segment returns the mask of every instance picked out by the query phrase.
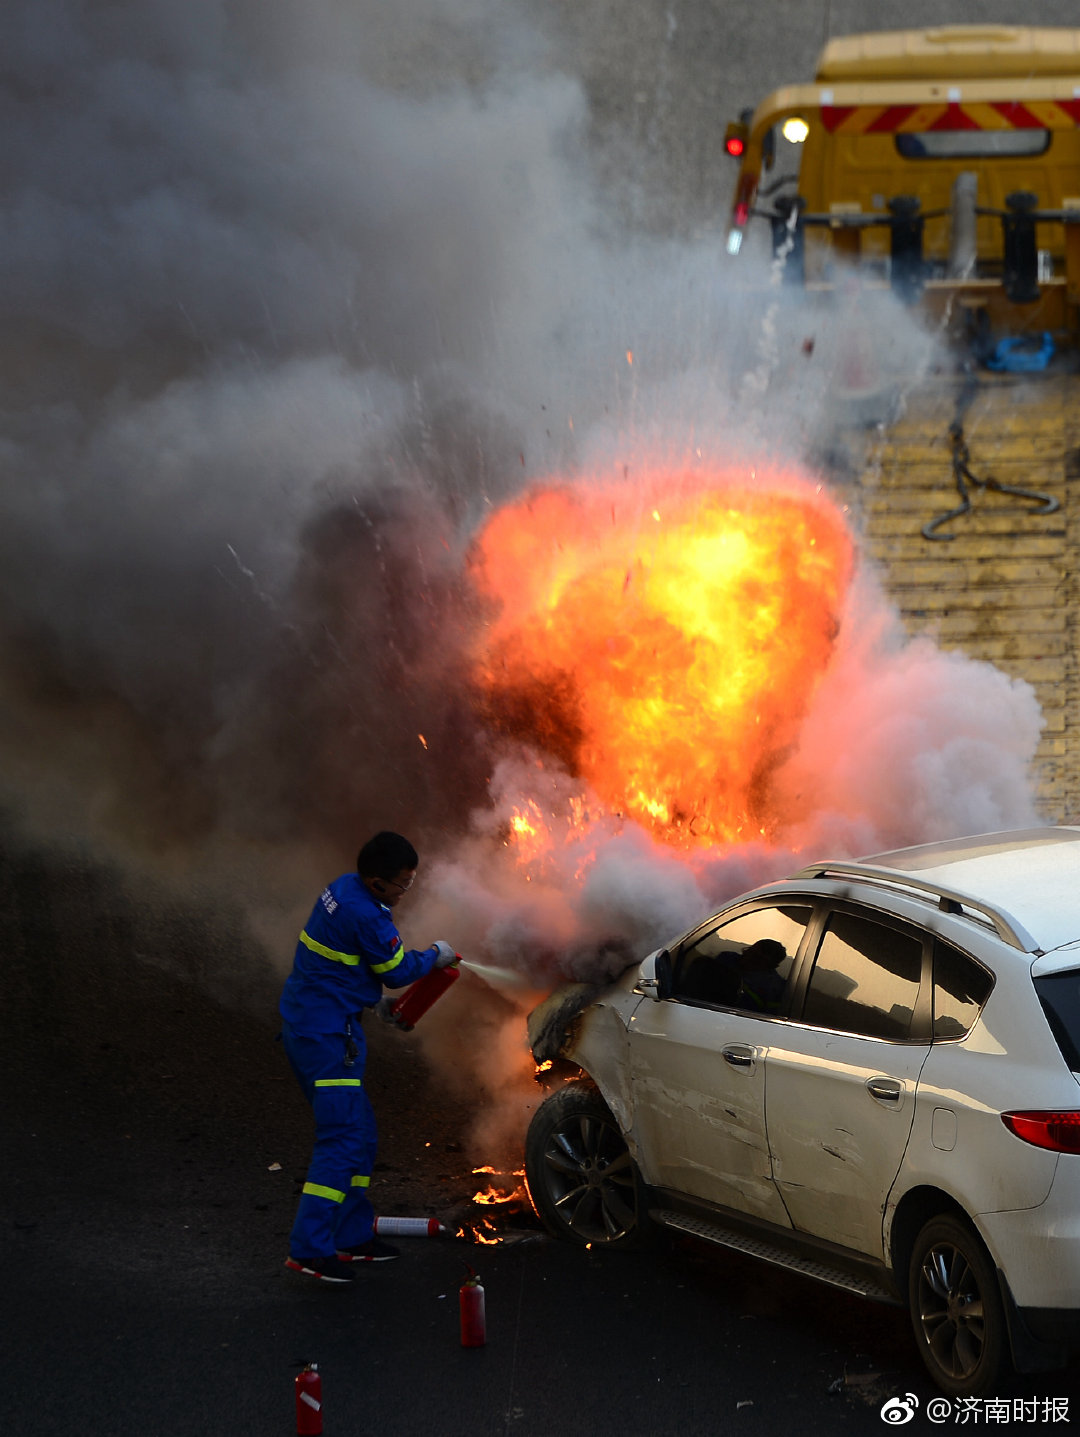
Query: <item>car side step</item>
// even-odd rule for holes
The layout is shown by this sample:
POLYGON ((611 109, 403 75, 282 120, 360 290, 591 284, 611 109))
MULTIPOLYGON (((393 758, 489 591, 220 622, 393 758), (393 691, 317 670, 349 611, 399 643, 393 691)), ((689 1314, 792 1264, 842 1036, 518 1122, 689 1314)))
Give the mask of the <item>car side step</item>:
POLYGON ((827 1284, 873 1300, 893 1305, 901 1305, 896 1295, 872 1279, 834 1267, 815 1259, 798 1256, 773 1243, 687 1215, 670 1210, 654 1209, 648 1214, 652 1220, 669 1228, 684 1232, 714 1244, 730 1248, 775 1265, 795 1271, 827 1284))

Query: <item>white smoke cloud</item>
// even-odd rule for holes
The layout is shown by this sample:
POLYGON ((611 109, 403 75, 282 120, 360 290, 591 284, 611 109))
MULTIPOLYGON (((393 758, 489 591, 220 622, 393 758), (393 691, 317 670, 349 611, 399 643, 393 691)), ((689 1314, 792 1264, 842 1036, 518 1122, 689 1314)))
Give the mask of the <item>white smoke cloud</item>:
POLYGON ((1032 687, 958 651, 944 651, 928 638, 909 639, 875 584, 865 580, 853 590, 839 648, 803 723, 797 753, 777 777, 777 793, 792 813, 807 814, 791 826, 796 845, 851 856, 942 838, 1037 824, 1033 793, 1034 759, 1044 720, 1032 687))

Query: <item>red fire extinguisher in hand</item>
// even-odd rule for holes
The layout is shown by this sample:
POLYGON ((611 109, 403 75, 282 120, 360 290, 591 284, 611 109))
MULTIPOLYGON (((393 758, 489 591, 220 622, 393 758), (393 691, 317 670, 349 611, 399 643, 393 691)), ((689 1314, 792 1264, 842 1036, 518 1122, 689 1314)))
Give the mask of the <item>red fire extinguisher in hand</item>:
POLYGON ((466 1263, 467 1276, 459 1291, 459 1299, 461 1334, 461 1345, 465 1347, 480 1347, 486 1344, 486 1335, 485 1291, 474 1269, 466 1263))
POLYGON ((388 1020, 405 1031, 409 1031, 438 999, 456 982, 460 975, 460 955, 457 955, 454 962, 447 966, 432 969, 423 977, 412 984, 395 1000, 388 1007, 386 1014, 388 1020))
POLYGON ((309 1362, 304 1365, 303 1369, 295 1378, 296 1415, 298 1437, 319 1437, 323 1432, 322 1409, 322 1385, 317 1363, 309 1362))

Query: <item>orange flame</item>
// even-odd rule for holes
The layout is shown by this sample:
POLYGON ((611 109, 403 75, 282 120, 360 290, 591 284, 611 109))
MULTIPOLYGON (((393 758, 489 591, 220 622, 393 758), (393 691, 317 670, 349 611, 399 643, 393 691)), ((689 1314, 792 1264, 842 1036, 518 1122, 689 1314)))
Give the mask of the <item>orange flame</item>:
MULTIPOLYGON (((728 471, 702 477, 658 470, 634 481, 586 488, 540 487, 495 513, 479 535, 473 557, 474 582, 491 603, 491 620, 474 658, 493 726, 555 757, 592 789, 611 813, 630 816, 664 842, 681 847, 768 836, 781 818, 769 806, 769 776, 790 749, 811 693, 829 661, 852 563, 852 542, 839 510, 798 475, 757 473, 754 487, 728 471)), ((551 842, 540 807, 530 801, 514 815, 510 835, 525 860, 551 842)))
MULTIPOLYGON (((465 1226, 459 1227, 455 1235, 459 1239, 465 1239, 485 1245, 495 1245, 501 1241, 499 1236, 488 1236, 482 1228, 470 1225, 467 1229, 465 1226)), ((497 1232, 490 1220, 484 1219, 483 1227, 493 1232, 497 1232)))
POLYGON ((473 1195, 472 1202, 481 1205, 498 1205, 512 1202, 516 1200, 521 1201, 524 1197, 524 1192, 522 1188, 518 1187, 511 1191, 502 1191, 489 1184, 487 1188, 479 1191, 473 1195))
POLYGON ((520 857, 527 860, 545 851, 550 845, 549 830, 539 806, 535 801, 529 800, 520 807, 515 809, 510 818, 510 837, 520 857))

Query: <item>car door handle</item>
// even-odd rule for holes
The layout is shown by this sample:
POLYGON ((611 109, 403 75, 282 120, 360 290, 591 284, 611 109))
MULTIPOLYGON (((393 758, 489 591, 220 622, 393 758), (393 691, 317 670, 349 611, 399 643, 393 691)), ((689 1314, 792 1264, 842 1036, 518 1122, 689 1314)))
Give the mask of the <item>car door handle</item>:
POLYGON ((867 1080, 866 1087, 871 1096, 880 1101, 888 1103, 898 1103, 902 1094, 903 1088, 900 1082, 891 1078, 878 1077, 867 1080))
POLYGON ((735 1067, 752 1068, 758 1051, 750 1045, 728 1045, 721 1049, 722 1056, 726 1062, 735 1067))

